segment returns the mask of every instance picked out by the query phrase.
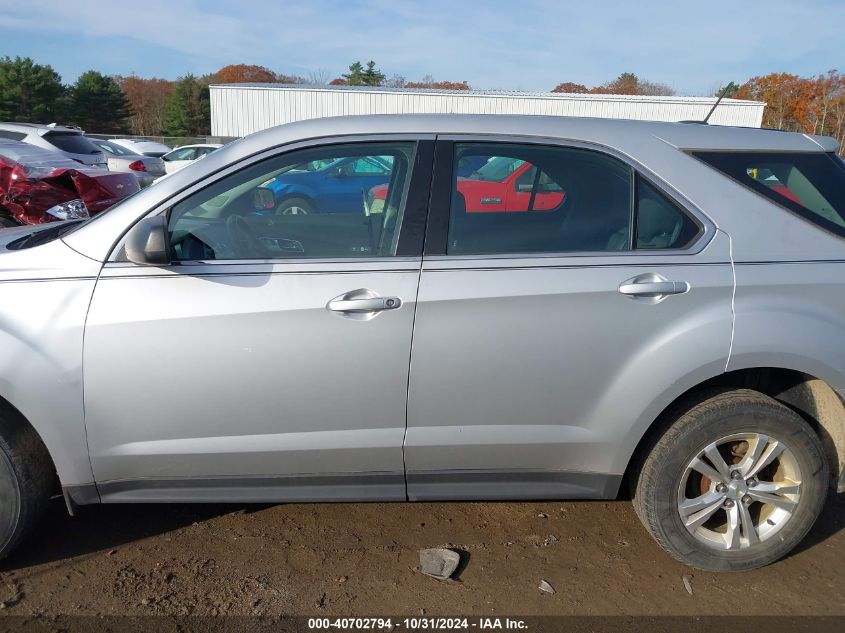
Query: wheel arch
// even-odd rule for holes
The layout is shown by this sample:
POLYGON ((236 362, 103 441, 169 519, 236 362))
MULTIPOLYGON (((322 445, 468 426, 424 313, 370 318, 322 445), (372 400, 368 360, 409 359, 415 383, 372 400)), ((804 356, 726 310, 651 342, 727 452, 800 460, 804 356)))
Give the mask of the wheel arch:
POLYGON ((625 470, 621 490, 627 491, 638 474, 643 461, 654 444, 672 423, 679 413, 718 389, 745 388, 765 394, 784 404, 800 415, 819 434, 830 469, 830 486, 838 492, 845 492, 845 402, 839 392, 831 386, 830 382, 804 371, 774 366, 757 366, 732 370, 711 377, 685 390, 662 409, 640 438, 631 455, 625 470))
POLYGON ((308 191, 304 191, 300 189, 294 189, 289 191, 286 191, 279 196, 277 202, 277 208, 286 201, 288 200, 297 198, 305 200, 311 204, 314 208, 318 208, 316 202, 313 196, 308 191))
POLYGON ((60 484, 55 464, 53 457, 42 436, 38 431, 20 411, 10 402, 0 394, 0 413, 3 423, 0 427, 0 432, 8 432, 10 427, 13 429, 19 429, 24 428, 31 432, 37 440, 38 445, 35 449, 43 452, 42 458, 49 460, 49 466, 55 477, 55 485, 56 491, 58 494, 60 484))

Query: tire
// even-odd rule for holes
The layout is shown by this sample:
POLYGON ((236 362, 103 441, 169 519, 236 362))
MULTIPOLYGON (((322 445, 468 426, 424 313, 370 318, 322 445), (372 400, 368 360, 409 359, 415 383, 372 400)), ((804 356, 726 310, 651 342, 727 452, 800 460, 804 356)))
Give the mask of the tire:
POLYGON ((647 453, 633 491, 633 505, 642 523, 661 547, 680 562, 705 571, 742 571, 762 567, 785 556, 805 537, 820 513, 827 493, 828 467, 818 435, 799 415, 770 397, 751 390, 739 389, 709 393, 674 410, 669 419, 675 420, 647 453), (771 462, 761 467, 774 452, 771 462))
POLYGON ((294 197, 283 200, 276 209, 276 215, 310 215, 318 212, 313 204, 309 200, 299 197, 294 197))
POLYGON ((48 453, 41 440, 33 429, 19 418, 19 414, 0 410, 0 559, 5 558, 27 535, 45 512, 55 480, 55 473, 48 453))

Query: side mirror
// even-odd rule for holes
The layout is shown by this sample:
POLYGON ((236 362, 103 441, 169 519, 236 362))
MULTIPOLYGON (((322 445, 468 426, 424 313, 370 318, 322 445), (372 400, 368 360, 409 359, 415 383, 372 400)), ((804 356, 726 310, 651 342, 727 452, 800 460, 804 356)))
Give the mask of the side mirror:
POLYGON ((253 208, 256 210, 273 210, 276 206, 276 202, 274 192, 270 189, 266 187, 257 187, 253 192, 253 208))
POLYGON ((137 223, 127 234, 124 244, 127 260, 140 265, 159 266, 165 266, 171 263, 167 225, 167 218, 163 216, 155 216, 146 218, 137 223))

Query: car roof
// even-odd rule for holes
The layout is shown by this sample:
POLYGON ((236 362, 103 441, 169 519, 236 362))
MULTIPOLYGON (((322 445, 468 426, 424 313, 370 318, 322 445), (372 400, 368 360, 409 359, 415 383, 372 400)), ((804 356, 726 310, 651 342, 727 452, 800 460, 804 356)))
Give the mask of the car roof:
POLYGON ((224 145, 220 144, 208 143, 206 144, 195 144, 181 145, 177 147, 173 149, 175 150, 187 148, 220 148, 224 145))
POLYGON ((42 131, 46 132, 50 131, 69 132, 77 134, 81 134, 83 133, 80 129, 64 126, 33 123, 17 122, 0 122, 0 128, 25 132, 38 131, 42 131))
POLYGON ((792 151, 835 151, 838 145, 835 139, 792 132, 757 128, 718 126, 699 123, 662 122, 599 118, 529 115, 402 114, 329 117, 286 124, 255 133, 238 142, 248 142, 265 147, 297 140, 327 136, 402 133, 417 134, 506 135, 592 142, 622 149, 645 139, 657 139, 681 149, 769 150, 792 151))

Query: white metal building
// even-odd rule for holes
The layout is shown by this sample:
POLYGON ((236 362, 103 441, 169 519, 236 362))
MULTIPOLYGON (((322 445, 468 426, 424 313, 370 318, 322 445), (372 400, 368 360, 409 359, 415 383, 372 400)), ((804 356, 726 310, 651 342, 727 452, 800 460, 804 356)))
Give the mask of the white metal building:
MULTIPOLYGON (((245 83, 237 84, 211 85, 211 135, 221 137, 237 137, 280 124, 320 117, 363 114, 426 113, 520 114, 615 118, 665 121, 702 120, 715 102, 715 97, 672 97, 495 91, 446 91, 442 90, 245 83)), ((724 99, 709 120, 713 124, 760 127, 765 104, 761 102, 731 99, 724 99)))

